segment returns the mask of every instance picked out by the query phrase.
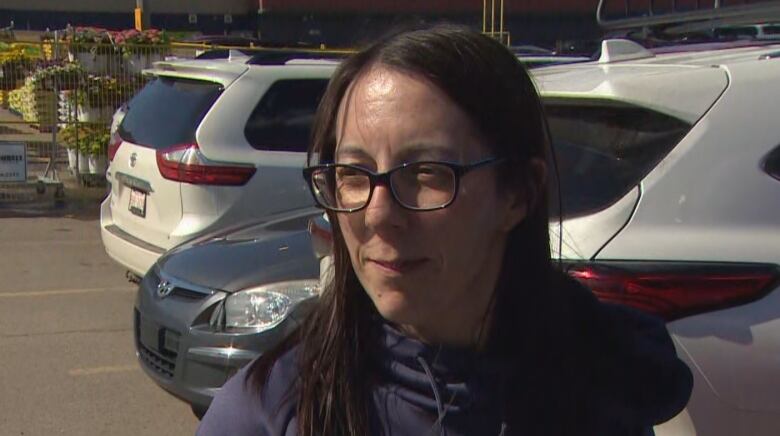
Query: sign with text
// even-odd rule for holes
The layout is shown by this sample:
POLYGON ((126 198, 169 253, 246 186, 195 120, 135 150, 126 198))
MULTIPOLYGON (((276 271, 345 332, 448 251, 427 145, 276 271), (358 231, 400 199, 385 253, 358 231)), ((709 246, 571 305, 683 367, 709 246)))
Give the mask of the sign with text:
POLYGON ((26 145, 19 143, 0 143, 0 183, 5 182, 25 182, 27 178, 26 169, 26 145))

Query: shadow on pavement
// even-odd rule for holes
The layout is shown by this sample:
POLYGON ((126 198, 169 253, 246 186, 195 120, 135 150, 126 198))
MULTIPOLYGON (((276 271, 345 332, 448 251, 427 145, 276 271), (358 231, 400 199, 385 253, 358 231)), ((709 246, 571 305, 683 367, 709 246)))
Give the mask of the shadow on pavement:
POLYGON ((80 187, 76 189, 66 189, 63 198, 29 202, 0 202, 0 218, 34 218, 38 217, 61 218, 70 218, 82 220, 98 220, 100 215, 100 204, 106 195, 106 187, 80 187))

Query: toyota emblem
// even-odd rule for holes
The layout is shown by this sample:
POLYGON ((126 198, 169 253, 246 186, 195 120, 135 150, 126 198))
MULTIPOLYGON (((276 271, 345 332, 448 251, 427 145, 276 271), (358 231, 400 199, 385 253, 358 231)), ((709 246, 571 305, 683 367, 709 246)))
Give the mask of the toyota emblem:
POLYGON ((137 153, 133 152, 135 153, 132 153, 129 159, 129 164, 131 168, 134 168, 136 164, 137 158, 137 153))
POLYGON ((159 298, 165 298, 170 295, 173 291, 175 287, 173 284, 168 281, 164 281, 160 283, 159 283, 157 287, 157 294, 159 298))

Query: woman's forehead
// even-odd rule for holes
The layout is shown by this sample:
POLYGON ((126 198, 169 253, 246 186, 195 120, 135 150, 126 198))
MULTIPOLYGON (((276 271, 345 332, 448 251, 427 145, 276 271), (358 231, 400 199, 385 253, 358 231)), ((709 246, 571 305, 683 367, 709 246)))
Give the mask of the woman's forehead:
POLYGON ((337 157, 371 155, 381 151, 426 158, 444 158, 457 159, 468 153, 468 149, 480 142, 472 121, 442 90, 421 75, 394 70, 386 67, 376 66, 360 75, 349 87, 339 106, 336 130, 337 143, 336 152, 337 157))

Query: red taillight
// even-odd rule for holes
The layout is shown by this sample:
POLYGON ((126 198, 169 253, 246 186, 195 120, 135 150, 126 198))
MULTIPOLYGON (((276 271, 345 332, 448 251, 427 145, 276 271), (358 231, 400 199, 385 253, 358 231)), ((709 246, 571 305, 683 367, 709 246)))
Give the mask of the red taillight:
POLYGON ((122 143, 121 137, 115 132, 111 135, 108 147, 107 155, 109 161, 113 161, 114 158, 120 147, 122 143))
POLYGON ((209 161, 200 151, 197 144, 183 144, 156 151, 158 168, 162 176, 167 179, 192 184, 240 186, 246 184, 254 174, 256 170, 255 166, 234 164, 229 165, 209 161))
POLYGON ((778 267, 774 265, 717 263, 600 262, 594 263, 573 264, 567 268, 567 273, 591 289, 600 300, 627 305, 660 316, 668 321, 695 314, 740 305, 760 298, 770 290, 778 278, 778 267))

